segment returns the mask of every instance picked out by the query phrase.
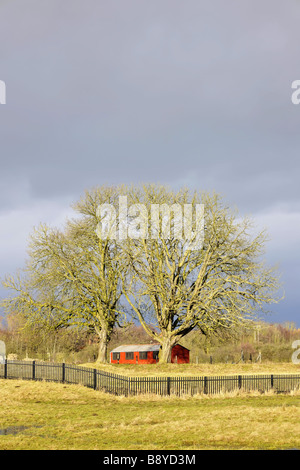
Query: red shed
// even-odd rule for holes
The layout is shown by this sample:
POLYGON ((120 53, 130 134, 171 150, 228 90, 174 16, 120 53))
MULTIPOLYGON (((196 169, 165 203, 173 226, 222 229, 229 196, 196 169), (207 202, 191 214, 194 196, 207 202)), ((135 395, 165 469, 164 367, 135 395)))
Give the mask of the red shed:
MULTIPOLYGON (((158 362, 158 356, 160 345, 158 344, 145 344, 143 345, 123 345, 118 347, 111 351, 110 356, 110 363, 133 364, 154 364, 158 362)), ((189 363, 189 350, 181 345, 177 344, 172 348, 171 357, 171 363, 189 363)))

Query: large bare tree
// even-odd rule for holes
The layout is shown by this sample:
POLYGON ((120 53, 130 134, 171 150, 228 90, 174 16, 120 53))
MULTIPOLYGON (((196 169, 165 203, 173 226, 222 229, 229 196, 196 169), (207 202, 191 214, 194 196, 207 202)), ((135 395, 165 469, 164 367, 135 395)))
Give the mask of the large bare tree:
POLYGON ((99 187, 85 193, 81 200, 73 206, 78 216, 71 220, 68 220, 63 230, 54 229, 44 225, 35 230, 31 237, 29 248, 29 259, 23 277, 7 276, 4 282, 4 286, 14 291, 16 295, 3 301, 6 309, 17 309, 22 312, 29 324, 41 324, 42 328, 79 327, 92 329, 99 335, 99 347, 98 362, 107 362, 107 348, 114 326, 121 323, 124 319, 124 312, 120 307, 121 290, 120 275, 125 276, 126 265, 124 257, 117 240, 109 237, 99 238, 96 231, 99 220, 98 207, 102 204, 113 204, 119 194, 119 190, 113 187, 99 187))
POLYGON ((267 237, 263 231, 253 236, 253 228, 250 219, 239 220, 234 213, 222 203, 222 199, 216 194, 190 194, 188 190, 172 191, 162 186, 148 185, 131 191, 129 200, 131 204, 136 204, 136 219, 131 216, 131 223, 137 227, 136 235, 127 238, 126 250, 132 274, 130 285, 124 291, 126 298, 143 326, 150 336, 161 344, 160 362, 169 362, 171 358, 171 349, 188 333, 197 327, 204 335, 210 335, 223 330, 230 331, 254 319, 267 304, 278 300, 275 296, 279 286, 276 269, 266 266, 262 258, 267 237), (179 215, 192 206, 194 212, 198 206, 203 209, 198 214, 198 226, 191 230, 191 211, 187 210, 183 223, 179 215), (186 223, 186 230, 180 239, 180 231, 186 223), (148 217, 155 212, 156 220, 148 217))

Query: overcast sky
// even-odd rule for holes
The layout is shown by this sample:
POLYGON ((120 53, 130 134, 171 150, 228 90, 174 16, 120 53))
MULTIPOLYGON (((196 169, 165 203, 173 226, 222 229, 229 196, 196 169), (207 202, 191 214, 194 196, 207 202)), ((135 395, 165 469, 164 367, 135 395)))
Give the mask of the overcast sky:
MULTIPOLYGON (((258 228, 267 227, 271 239, 265 250, 268 263, 279 265, 285 289, 285 300, 271 309, 275 312, 266 319, 273 322, 293 321, 300 327, 299 303, 300 231, 300 106, 291 103, 292 82, 300 78, 300 1, 293 0, 115 0, 0 0, 0 79, 6 83, 6 104, 0 104, 0 233, 1 251, 0 278, 24 266, 28 236, 40 221, 59 226, 70 213, 70 204, 80 198, 85 189, 100 184, 153 182, 169 184, 175 188, 185 185, 193 189, 213 190, 223 195, 226 202, 254 218, 258 228)), ((0 288, 0 296, 8 293, 0 288)))

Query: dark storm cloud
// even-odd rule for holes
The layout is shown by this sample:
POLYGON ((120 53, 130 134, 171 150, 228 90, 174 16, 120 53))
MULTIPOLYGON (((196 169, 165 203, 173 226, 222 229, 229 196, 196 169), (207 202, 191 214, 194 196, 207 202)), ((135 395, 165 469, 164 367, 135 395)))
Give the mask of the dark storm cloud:
MULTIPOLYGON (((293 211, 293 230, 299 230, 300 202, 298 184, 300 170, 299 147, 300 107, 291 103, 291 82, 300 78, 298 57, 300 9, 300 2, 289 0, 285 2, 271 0, 253 1, 145 0, 118 0, 112 1, 80 0, 13 0, 0 2, 0 79, 7 83, 7 104, 0 107, 0 139, 1 145, 0 210, 4 220, 16 227, 16 213, 24 221, 35 223, 51 204, 63 213, 69 203, 79 198, 85 188, 104 183, 158 182, 220 192, 232 204, 263 219, 263 214, 270 214, 270 227, 277 231, 277 218, 293 211), (14 223, 8 218, 15 214, 14 223)), ((287 271, 295 244, 294 238, 284 262, 287 271)), ((50 210, 49 219, 57 220, 50 210)), ((272 259, 276 260, 276 253, 272 251, 272 259)))
POLYGON ((246 207, 257 207, 284 199, 291 201, 298 200, 295 183, 300 161, 297 157, 299 109, 291 104, 289 87, 298 74, 296 63, 300 13, 297 2, 259 2, 225 2, 133 1, 121 2, 71 1, 50 1, 4 2, 1 8, 1 71, 8 87, 8 104, 1 114, 1 140, 2 176, 12 186, 23 178, 23 185, 29 184, 33 197, 50 197, 61 194, 75 194, 92 184, 117 181, 154 180, 159 173, 162 182, 177 183, 178 176, 186 178, 192 174, 196 186, 219 190, 246 207))

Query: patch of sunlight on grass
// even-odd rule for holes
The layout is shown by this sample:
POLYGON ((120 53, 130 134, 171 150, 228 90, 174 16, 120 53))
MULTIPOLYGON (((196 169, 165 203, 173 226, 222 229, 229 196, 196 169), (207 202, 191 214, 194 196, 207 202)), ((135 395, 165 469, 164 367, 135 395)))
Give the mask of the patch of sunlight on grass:
POLYGON ((300 392, 286 395, 247 393, 243 392, 213 396, 200 396, 179 398, 174 396, 167 397, 151 396, 116 397, 78 385, 66 385, 54 383, 10 380, 0 380, 2 396, 2 405, 0 411, 1 428, 22 427, 20 433, 0 435, 0 449, 43 449, 47 450, 84 449, 130 450, 135 449, 152 450, 175 449, 247 449, 300 448, 300 392))
POLYGON ((280 374, 300 374, 300 364, 293 364, 292 362, 284 363, 265 362, 263 363, 252 363, 228 364, 224 363, 214 364, 141 364, 106 364, 90 363, 80 364, 84 367, 94 368, 108 372, 126 376, 145 376, 149 377, 174 376, 200 376, 223 375, 233 375, 280 374))

